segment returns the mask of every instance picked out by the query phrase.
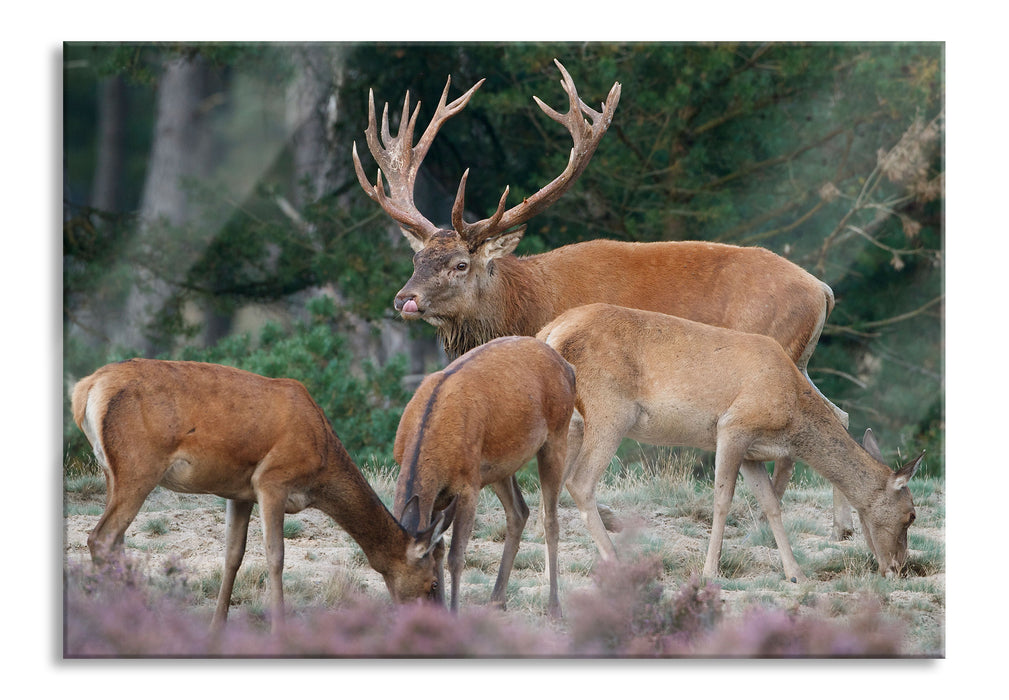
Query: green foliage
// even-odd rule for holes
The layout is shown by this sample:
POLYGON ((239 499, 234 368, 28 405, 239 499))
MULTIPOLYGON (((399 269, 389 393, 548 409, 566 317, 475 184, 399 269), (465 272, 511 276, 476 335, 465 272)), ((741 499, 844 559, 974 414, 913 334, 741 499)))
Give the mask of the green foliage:
POLYGON ((345 339, 335 331, 331 321, 337 310, 331 297, 321 297, 311 300, 307 307, 309 318, 295 323, 288 329, 274 323, 266 324, 255 341, 248 335, 229 336, 208 349, 186 348, 177 359, 213 362, 237 367, 269 377, 290 377, 302 382, 330 420, 344 445, 358 464, 371 460, 391 462, 392 445, 399 419, 409 396, 402 383, 405 370, 404 357, 398 357, 381 367, 353 357, 347 348, 345 339))
MULTIPOLYGON (((289 302, 302 290, 333 284, 349 310, 371 321, 388 316, 392 297, 411 274, 411 254, 377 206, 361 190, 349 162, 355 139, 367 173, 376 169, 363 144, 368 90, 373 87, 379 111, 389 101, 391 127, 396 128, 405 91, 421 104, 418 131, 424 127, 450 74, 450 100, 486 77, 467 109, 444 125, 424 161, 417 205, 434 222, 446 223, 459 178, 468 167, 467 218, 489 216, 506 184, 511 205, 536 191, 562 171, 571 139, 534 104, 532 94, 561 111, 568 109, 553 58, 563 61, 585 102, 596 108, 616 81, 623 93, 612 124, 585 172, 564 197, 531 222, 518 252, 529 255, 595 237, 645 241, 692 239, 765 246, 805 267, 832 286, 837 302, 809 368, 816 385, 850 414, 853 435, 872 426, 892 462, 926 448, 929 474, 944 471, 943 142, 944 57, 939 43, 486 43, 348 44, 336 96, 340 105, 325 157, 334 175, 321 195, 312 190, 292 158, 295 137, 284 120, 284 99, 296 71, 295 46, 280 44, 66 44, 64 50, 64 140, 66 201, 64 228, 64 328, 67 375, 80 377, 120 351, 108 347, 94 321, 120 315, 136 267, 153 270, 176 291, 151 332, 169 347, 195 341, 197 329, 182 314, 188 305, 225 319, 247 302, 289 302), (186 184, 200 213, 183 227, 167 228, 154 254, 145 259, 131 244, 152 138, 157 81, 166 62, 185 56, 205 61, 216 91, 211 128, 216 149, 250 163, 268 138, 278 141, 277 155, 238 193, 212 177, 186 184), (117 212, 95 211, 87 203, 97 152, 97 96, 101 80, 123 80, 128 101, 121 200, 117 212), (173 249, 195 249, 193 264, 171 265, 173 249), (935 122, 940 132, 931 142, 915 125, 935 122), (896 153, 906 170, 882 164, 886 153, 896 153), (280 199, 294 203, 299 223, 277 205, 280 199)), ((272 355, 292 354, 266 332, 264 339, 228 340, 216 355, 239 358, 255 346, 272 355)), ((358 418, 327 411, 341 433, 356 434, 358 418)), ((277 358, 261 363, 279 371, 293 363, 277 358)), ((431 335, 429 326, 413 323, 411 333, 431 335)))
POLYGON ((141 527, 141 531, 153 536, 158 536, 166 534, 169 532, 169 528, 168 519, 161 517, 157 517, 146 521, 141 527))
POLYGON ((304 530, 304 525, 300 520, 294 519, 285 519, 283 527, 283 535, 285 539, 293 539, 301 536, 304 530))
MULTIPOLYGON (((229 336, 208 348, 188 347, 162 358, 209 362, 237 367, 268 377, 290 377, 302 382, 330 420, 341 441, 358 464, 392 461, 392 445, 399 420, 409 396, 402 383, 405 372, 405 358, 399 355, 381 368, 369 361, 361 361, 351 355, 344 339, 335 329, 332 322, 336 309, 332 299, 320 296, 307 304, 308 319, 293 323, 289 329, 275 323, 266 324, 255 339, 247 334, 229 336)), ((64 425, 64 447, 68 463, 87 459, 90 449, 77 427, 70 419, 67 406, 64 425)))

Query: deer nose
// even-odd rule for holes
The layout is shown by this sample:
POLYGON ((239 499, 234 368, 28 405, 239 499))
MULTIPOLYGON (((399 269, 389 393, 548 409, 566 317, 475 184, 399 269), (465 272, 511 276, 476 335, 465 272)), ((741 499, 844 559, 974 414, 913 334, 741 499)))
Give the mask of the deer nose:
POLYGON ((402 294, 398 294, 394 300, 394 307, 396 311, 405 314, 415 314, 419 313, 419 307, 416 295, 410 294, 406 295, 402 294))

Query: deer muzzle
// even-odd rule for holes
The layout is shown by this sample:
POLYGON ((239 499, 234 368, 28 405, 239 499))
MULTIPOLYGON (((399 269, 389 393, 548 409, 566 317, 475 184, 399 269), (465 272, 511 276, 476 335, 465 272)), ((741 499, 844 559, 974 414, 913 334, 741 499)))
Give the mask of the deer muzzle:
POLYGON ((419 306, 415 295, 408 295, 398 294, 394 300, 394 307, 396 311, 400 313, 403 318, 407 320, 413 320, 421 318, 422 312, 419 306))

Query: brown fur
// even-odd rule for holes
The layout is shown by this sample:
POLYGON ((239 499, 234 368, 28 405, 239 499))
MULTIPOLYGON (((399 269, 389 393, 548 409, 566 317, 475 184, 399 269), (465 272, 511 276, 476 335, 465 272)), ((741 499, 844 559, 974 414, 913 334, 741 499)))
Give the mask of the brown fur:
MULTIPOLYGON (((517 257, 511 254, 522 233, 506 234, 471 253, 459 236, 446 231, 428 242, 414 257, 415 273, 396 297, 395 306, 400 311, 411 298, 417 303, 420 313, 405 318, 423 318, 437 327, 448 355, 455 356, 499 335, 535 335, 543 326, 565 310, 585 304, 601 302, 675 315, 711 325, 770 336, 781 345, 812 387, 806 368, 835 300, 830 287, 791 262, 765 249, 694 241, 639 243, 596 240, 566 246, 535 256, 517 257)), ((845 539, 853 531, 851 508, 841 493, 835 491, 834 538, 845 539)), ((780 499, 794 468, 788 458, 775 463, 775 490, 780 499)), ((847 414, 817 392, 847 426, 847 414)))
POLYGON ((716 452, 714 524, 703 574, 710 577, 717 573, 725 521, 740 467, 744 471, 771 525, 788 579, 803 578, 782 525, 779 507, 762 461, 800 459, 833 483, 857 509, 867 541, 884 575, 900 572, 907 557, 906 531, 915 514, 907 484, 922 456, 895 473, 882 463, 873 439, 867 438, 876 456, 859 446, 778 344, 765 336, 714 327, 663 314, 595 303, 565 312, 537 334, 576 367, 578 412, 571 424, 566 484, 604 558, 616 555, 596 510, 594 490, 622 438, 627 437, 649 444, 698 447, 716 452))
POLYGON ((75 385, 72 396, 73 417, 92 445, 107 478, 107 508, 87 541, 96 564, 122 551, 124 534, 152 489, 158 484, 178 492, 215 494, 227 499, 225 569, 214 618, 215 629, 226 621, 234 579, 244 555, 246 535, 253 504, 260 504, 270 580, 272 621, 275 628, 283 621, 283 516, 313 506, 328 514, 360 544, 373 568, 383 575, 394 601, 436 596, 436 569, 440 569, 440 537, 448 523, 441 522, 421 534, 409 534, 387 510, 348 455, 320 409, 302 384, 290 379, 271 379, 230 367, 203 363, 137 359, 104 366, 75 385))
POLYGON ((531 459, 537 458, 544 511, 551 613, 559 614, 556 562, 558 536, 557 503, 562 488, 568 429, 574 406, 575 380, 572 367, 548 346, 530 337, 504 337, 481 346, 460 357, 443 370, 426 377, 406 407, 395 438, 394 457, 401 466, 393 511, 409 527, 425 528, 435 513, 450 503, 456 508, 448 561, 452 580, 451 608, 458 609, 458 596, 466 546, 472 531, 480 488, 490 485, 501 501, 506 513, 507 531, 502 559, 491 601, 503 607, 507 582, 528 513, 514 474, 531 459))
MULTIPOLYGON (((567 128, 573 144, 565 171, 541 189, 506 210, 507 187, 492 217, 470 224, 463 220, 466 174, 462 179, 452 211, 452 229, 438 228, 417 209, 413 195, 418 169, 443 122, 462 111, 483 80, 451 103, 447 103, 448 82, 429 125, 415 147, 412 140, 418 112, 410 116, 408 96, 405 101, 399 130, 393 138, 384 112, 380 140, 373 95, 369 95, 368 146, 381 171, 373 184, 366 176, 355 147, 352 157, 363 190, 397 222, 415 253, 413 275, 396 296, 393 307, 409 320, 423 319, 436 326, 450 359, 501 335, 532 335, 563 311, 585 304, 602 302, 669 314, 721 327, 774 337, 809 381, 806 368, 835 300, 829 287, 799 267, 769 251, 694 241, 639 243, 598 240, 566 246, 544 254, 519 259, 512 254, 524 233, 524 224, 557 200, 586 168, 601 138, 609 127, 620 99, 621 85, 614 83, 599 113, 587 106, 578 96, 575 84, 567 70, 555 59, 569 103, 568 113, 561 113, 536 100, 547 115, 567 128), (390 196, 385 195, 382 172, 390 185, 390 196)), ((844 539, 851 531, 851 507, 835 492, 835 538, 844 539)), ((787 459, 775 464, 775 488, 780 498, 794 467, 787 459)), ((847 414, 830 404, 846 426, 847 414)))
MULTIPOLYGON (((397 296, 417 299, 423 317, 432 316, 443 335, 460 332, 462 326, 486 327, 499 334, 532 335, 561 312, 580 305, 599 302, 666 313, 708 324, 774 337, 796 363, 807 359, 835 302, 829 287, 793 263, 764 249, 699 242, 634 243, 599 240, 570 245, 543 254, 521 258, 509 254, 481 267, 465 252, 462 243, 447 236, 430 245, 440 250, 415 255, 415 270, 425 256, 437 257, 441 265, 426 266, 412 277, 397 296), (444 267, 452 268, 461 261, 468 262, 474 281, 452 293, 447 313, 439 309, 441 288, 450 286, 432 278, 444 267)), ((492 338, 471 332, 471 343, 479 344, 492 338)), ((465 352, 472 348, 459 345, 450 349, 465 352)))

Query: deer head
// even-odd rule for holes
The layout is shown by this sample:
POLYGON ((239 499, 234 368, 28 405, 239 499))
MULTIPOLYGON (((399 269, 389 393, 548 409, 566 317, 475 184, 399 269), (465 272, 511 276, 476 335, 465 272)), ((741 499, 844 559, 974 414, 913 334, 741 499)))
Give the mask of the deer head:
MULTIPOLYGON (((885 486, 874 495, 870 508, 860 508, 858 512, 868 546, 875 556, 879 565, 880 573, 887 577, 899 575, 905 566, 907 555, 907 532, 916 515, 908 485, 926 453, 922 451, 919 456, 891 474, 885 486)), ((871 429, 867 429, 863 438, 863 448, 877 461, 885 464, 881 451, 871 429)))
POLYGON ((392 571, 384 577, 391 596, 396 602, 407 602, 424 599, 444 605, 444 597, 441 585, 444 555, 443 536, 454 520, 456 508, 455 497, 446 508, 438 512, 429 526, 418 532, 417 524, 420 520, 419 499, 415 496, 406 503, 401 521, 411 538, 405 561, 395 563, 392 571))
POLYGON ((419 102, 411 115, 407 93, 396 137, 390 134, 387 104, 383 110, 380 142, 373 93, 369 92, 369 124, 365 134, 369 148, 379 167, 375 183, 368 181, 354 145, 353 158, 359 181, 365 192, 397 222, 414 251, 414 274, 395 298, 394 307, 407 320, 423 319, 437 326, 460 317, 479 295, 492 273, 494 261, 513 252, 524 234, 524 223, 547 208, 564 193, 584 170, 610 123, 620 95, 620 83, 614 83, 600 113, 589 107, 579 98, 572 78, 560 62, 554 60, 562 75, 561 83, 569 99, 569 111, 562 115, 534 96, 534 100, 547 115, 568 129, 573 142, 567 166, 559 176, 536 193, 506 211, 505 206, 509 188, 505 188, 495 212, 488 218, 472 223, 463 219, 468 169, 462 176, 451 212, 452 229, 444 229, 435 225, 420 213, 414 202, 414 187, 418 169, 441 125, 464 108, 483 80, 451 103, 446 103, 452 77, 447 82, 434 115, 417 144, 412 145, 419 108, 419 102), (385 189, 383 175, 389 186, 389 194, 385 189))

